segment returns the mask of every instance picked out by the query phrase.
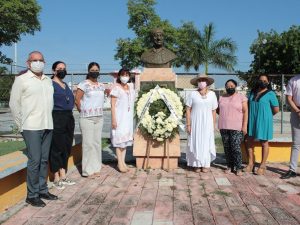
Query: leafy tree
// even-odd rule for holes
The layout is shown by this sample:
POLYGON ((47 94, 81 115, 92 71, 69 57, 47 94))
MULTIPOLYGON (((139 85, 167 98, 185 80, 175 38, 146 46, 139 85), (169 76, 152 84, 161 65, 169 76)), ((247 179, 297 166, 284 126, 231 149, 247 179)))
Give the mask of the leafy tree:
POLYGON ((186 70, 188 70, 192 67, 197 71, 202 64, 205 68, 204 72, 207 74, 209 65, 229 71, 233 71, 233 69, 236 64, 236 59, 235 52, 237 48, 235 42, 230 39, 232 38, 223 38, 219 40, 215 40, 215 28, 212 22, 204 26, 203 32, 198 31, 192 22, 186 23, 179 29, 179 50, 182 64, 183 64, 186 70))
MULTIPOLYGON (((1 0, 0 3, 0 46, 5 45, 9 46, 16 42, 20 40, 22 34, 31 34, 33 35, 35 31, 40 31, 40 24, 38 18, 41 8, 37 3, 36 0, 1 0)), ((8 64, 12 62, 10 58, 9 60, 0 50, 0 62, 8 64)))
POLYGON ((226 38, 219 40, 214 40, 214 26, 210 24, 206 26, 203 35, 199 32, 192 22, 184 22, 181 27, 177 28, 173 27, 168 20, 162 20, 156 13, 154 7, 157 1, 153 0, 128 0, 128 16, 129 14, 128 28, 133 30, 137 37, 131 39, 127 38, 125 39, 121 38, 117 40, 117 47, 115 57, 115 59, 121 61, 121 66, 126 66, 130 68, 136 67, 143 64, 140 61, 140 57, 145 50, 152 47, 152 42, 150 38, 150 31, 154 28, 160 27, 164 32, 164 43, 165 47, 173 51, 177 54, 178 58, 172 64, 177 67, 184 66, 187 71, 192 67, 196 70, 198 70, 200 65, 205 65, 205 72, 207 72, 209 63, 217 67, 229 70, 232 70, 236 62, 234 54, 236 47, 234 42, 230 39, 226 38))
MULTIPOLYGON (((300 72, 300 26, 294 26, 296 25, 290 27, 288 31, 285 31, 281 33, 277 33, 274 29, 269 32, 264 32, 258 31, 258 37, 255 39, 250 48, 250 52, 254 57, 252 62, 250 66, 250 70, 246 73, 251 74, 295 74, 300 72)), ((250 84, 251 88, 255 82, 256 76, 248 76, 240 75, 240 78, 246 81, 250 84)), ((280 87, 281 85, 281 76, 272 77, 272 82, 276 84, 280 87)))

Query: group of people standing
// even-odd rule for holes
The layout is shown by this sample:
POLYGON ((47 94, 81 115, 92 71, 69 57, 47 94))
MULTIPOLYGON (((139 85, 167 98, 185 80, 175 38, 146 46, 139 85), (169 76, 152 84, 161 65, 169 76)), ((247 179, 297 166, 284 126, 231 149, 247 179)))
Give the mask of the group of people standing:
MULTIPOLYGON (((209 90, 209 85, 213 84, 214 80, 206 75, 201 75, 191 80, 191 84, 197 86, 197 90, 193 91, 188 98, 186 104, 186 129, 189 135, 187 153, 186 152, 188 166, 193 167, 196 172, 208 172, 210 164, 216 157, 214 132, 219 129, 222 139, 227 165, 225 173, 232 172, 239 176, 244 172, 249 173, 253 172, 259 175, 264 175, 266 170, 266 164, 269 153, 269 141, 273 139, 273 115, 279 112, 279 103, 275 93, 272 89, 270 79, 267 75, 259 75, 255 85, 246 98, 243 94, 237 92, 237 82, 232 79, 227 80, 225 84, 226 93, 219 97, 219 102, 213 91, 209 90), (259 167, 255 171, 254 145, 256 141, 260 142, 262 149, 262 157, 259 167), (244 142, 248 160, 247 166, 242 169, 242 162, 241 143, 244 142), (219 113, 218 122, 218 128, 216 126, 216 114, 219 113)), ((280 177, 283 179, 288 179, 292 177, 296 177, 296 172, 298 164, 300 142, 300 75, 291 78, 288 84, 286 90, 287 101, 291 108, 292 145, 290 163, 290 169, 280 177)))
MULTIPOLYGON (((28 160, 27 173, 27 195, 26 202, 34 206, 42 207, 46 204, 40 199, 55 200, 59 198, 49 192, 47 186, 48 160, 51 172, 55 175, 53 185, 58 189, 63 189, 68 185, 75 185, 74 181, 66 177, 68 160, 73 142, 75 122, 72 112, 75 104, 80 115, 79 123, 82 135, 82 177, 94 178, 99 176, 102 164, 102 157, 101 144, 103 121, 103 108, 105 95, 111 97, 111 142, 116 151, 119 172, 128 172, 128 167, 125 162, 126 148, 133 145, 133 127, 134 103, 136 96, 134 85, 130 81, 130 71, 124 67, 120 70, 115 84, 111 87, 99 82, 100 66, 95 61, 89 64, 86 79, 78 84, 75 97, 72 91, 63 80, 67 74, 66 64, 60 60, 52 64, 53 77, 49 78, 43 73, 45 62, 42 53, 35 51, 30 53, 27 61, 28 69, 25 73, 16 78, 11 91, 10 106, 13 116, 26 144, 28 160)), ((188 147, 186 153, 187 165, 194 168, 196 172, 208 172, 212 161, 216 158, 215 140, 214 131, 220 129, 227 165, 225 173, 233 172, 237 175, 241 175, 245 172, 254 172, 254 141, 258 140, 262 147, 262 159, 259 167, 255 172, 259 175, 263 175, 266 170, 266 163, 269 151, 269 142, 273 137, 273 117, 279 110, 279 104, 275 94, 271 88, 269 77, 265 75, 260 75, 255 86, 247 97, 236 91, 237 83, 233 78, 225 82, 226 93, 217 100, 215 93, 208 88, 215 81, 206 75, 201 75, 191 80, 191 84, 197 86, 197 90, 192 91, 186 102, 186 130, 188 134, 188 147), (245 139, 247 143, 248 165, 242 170, 241 144, 245 139), (218 123, 215 121, 219 113, 218 123)), ((300 143, 300 118, 300 75, 290 80, 286 95, 292 110, 291 116, 293 143, 290 170, 281 178, 288 178, 296 176, 296 172, 300 143)))
POLYGON ((112 144, 116 149, 118 161, 118 169, 122 172, 127 172, 128 168, 125 162, 126 147, 133 144, 133 117, 135 93, 133 85, 130 81, 130 71, 124 67, 119 71, 117 81, 112 87, 108 87, 98 81, 100 70, 99 63, 91 62, 88 66, 88 72, 85 80, 79 83, 75 96, 69 86, 63 80, 67 74, 66 65, 63 61, 56 61, 52 66, 53 77, 50 78, 44 74, 45 61, 42 52, 34 51, 29 54, 27 62, 28 69, 16 78, 13 85, 9 104, 13 116, 26 144, 28 161, 27 166, 27 195, 26 202, 34 206, 43 207, 47 204, 41 199, 52 200, 58 200, 57 196, 50 193, 47 186, 48 164, 54 176, 53 186, 58 189, 63 189, 68 185, 77 184, 72 180, 66 177, 69 156, 73 143, 75 123, 73 112, 74 104, 80 113, 79 123, 82 135, 82 177, 93 178, 99 176, 102 164, 102 156, 101 145, 103 121, 103 108, 105 95, 111 96, 112 127, 111 138, 112 144))

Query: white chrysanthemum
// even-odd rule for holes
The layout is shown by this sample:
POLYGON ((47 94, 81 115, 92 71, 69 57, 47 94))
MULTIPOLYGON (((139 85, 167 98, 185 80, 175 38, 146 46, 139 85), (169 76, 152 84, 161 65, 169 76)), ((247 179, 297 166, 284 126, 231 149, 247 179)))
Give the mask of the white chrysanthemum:
POLYGON ((149 92, 142 95, 137 103, 136 107, 138 119, 141 119, 141 126, 143 126, 152 137, 154 139, 158 141, 162 141, 170 137, 173 131, 178 125, 183 116, 183 106, 181 102, 180 97, 174 92, 170 90, 165 88, 161 88, 159 92, 154 89, 150 90, 149 92), (150 103, 150 104, 158 100, 162 99, 160 93, 161 93, 164 94, 175 113, 176 117, 171 114, 167 118, 164 112, 159 111, 153 116, 150 115, 148 110, 142 115, 141 115, 146 105, 147 101, 152 93, 152 97, 150 103))

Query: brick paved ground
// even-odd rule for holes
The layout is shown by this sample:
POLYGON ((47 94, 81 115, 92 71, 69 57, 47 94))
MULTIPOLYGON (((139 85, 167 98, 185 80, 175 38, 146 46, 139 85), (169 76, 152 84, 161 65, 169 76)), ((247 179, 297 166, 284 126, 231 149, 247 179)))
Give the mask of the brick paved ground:
POLYGON ((266 176, 260 176, 249 174, 239 177, 232 174, 224 174, 221 165, 215 164, 209 173, 196 173, 182 166, 178 169, 168 172, 161 170, 154 170, 144 171, 131 167, 130 172, 122 174, 115 169, 114 164, 105 164, 102 169, 100 177, 94 179, 82 178, 76 169, 71 172, 69 177, 78 183, 61 191, 49 189, 60 197, 58 201, 47 202, 47 206, 43 208, 36 208, 24 204, 20 211, 3 223, 7 225, 26 224, 68 224, 72 225, 79 224, 104 224, 161 225, 182 224, 186 225, 193 224, 199 225, 206 224, 285 224, 300 224, 300 177, 295 178, 285 181, 278 178, 284 172, 285 166, 278 164, 269 164, 266 176))

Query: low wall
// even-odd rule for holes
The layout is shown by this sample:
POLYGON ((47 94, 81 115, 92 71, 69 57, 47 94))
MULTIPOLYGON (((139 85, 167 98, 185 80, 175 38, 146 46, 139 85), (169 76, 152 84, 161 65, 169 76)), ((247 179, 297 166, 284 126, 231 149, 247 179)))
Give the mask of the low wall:
MULTIPOLYGON (((26 172, 27 158, 23 151, 18 151, 0 157, 0 212, 4 211, 8 208, 16 204, 25 198, 27 193, 26 178, 26 172)), ((72 149, 71 154, 69 158, 68 164, 68 168, 70 169, 75 166, 81 162, 82 155, 81 148, 81 143, 73 146, 72 149)))
MULTIPOLYGON (((284 140, 276 140, 276 139, 269 142, 269 151, 268 162, 289 162, 290 160, 291 149, 292 143, 290 139, 290 141, 284 140)), ((262 159, 262 148, 260 142, 255 142, 254 145, 254 152, 255 162, 260 163, 262 159)), ((246 147, 244 143, 242 143, 242 159, 244 163, 248 162, 247 156, 246 147)))

